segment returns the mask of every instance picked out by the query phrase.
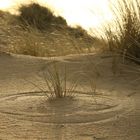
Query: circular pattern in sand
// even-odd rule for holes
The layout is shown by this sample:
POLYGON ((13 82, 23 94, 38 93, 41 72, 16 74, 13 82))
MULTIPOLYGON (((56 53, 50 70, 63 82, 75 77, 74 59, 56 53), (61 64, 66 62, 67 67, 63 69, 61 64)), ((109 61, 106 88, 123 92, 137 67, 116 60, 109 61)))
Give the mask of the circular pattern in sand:
POLYGON ((23 94, 17 94, 8 96, 1 98, 0 99, 0 113, 5 114, 16 119, 18 119, 36 122, 45 123, 57 123, 55 124, 63 123, 61 124, 70 123, 82 123, 97 122, 107 120, 115 117, 118 115, 122 114, 131 108, 129 106, 130 104, 128 99, 122 99, 114 97, 97 95, 93 96, 89 94, 77 93, 75 98, 69 98, 69 97, 51 100, 47 100, 47 97, 42 94, 38 93, 25 93, 23 94))

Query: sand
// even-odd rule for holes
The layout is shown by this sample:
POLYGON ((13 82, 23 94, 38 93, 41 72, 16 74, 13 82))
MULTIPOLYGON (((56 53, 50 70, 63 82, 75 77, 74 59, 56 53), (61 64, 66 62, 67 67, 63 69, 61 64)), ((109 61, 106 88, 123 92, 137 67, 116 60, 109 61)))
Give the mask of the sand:
MULTIPOLYGON (((9 54, 1 53, 0 56, 0 139, 3 140, 139 140, 140 138, 140 84, 139 86, 140 78, 140 66, 130 62, 123 63, 122 59, 118 57, 113 57, 109 54, 84 54, 50 58, 38 58, 29 56, 9 54), (78 85, 74 92, 74 98, 69 98, 69 97, 60 99, 48 100, 46 95, 40 91, 39 87, 43 88, 45 92, 48 91, 44 78, 40 76, 50 68, 53 64, 56 64, 61 72, 61 76, 64 76, 64 67, 66 67, 66 71, 70 78, 67 79, 68 85, 69 86, 78 79, 78 85), (90 84, 92 80, 92 86, 90 84)), ((47 92, 48 96, 51 93, 47 92)))

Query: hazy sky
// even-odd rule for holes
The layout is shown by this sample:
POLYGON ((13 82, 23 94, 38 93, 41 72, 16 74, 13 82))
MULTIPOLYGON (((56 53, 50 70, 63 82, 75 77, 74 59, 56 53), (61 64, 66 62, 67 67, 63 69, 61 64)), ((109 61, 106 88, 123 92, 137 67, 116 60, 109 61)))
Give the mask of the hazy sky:
MULTIPOLYGON (((112 17, 112 14, 109 7, 109 0, 31 0, 33 1, 37 1, 44 5, 48 5, 53 9, 55 9, 55 12, 60 15, 67 19, 68 24, 73 25, 78 24, 86 28, 98 27, 103 23, 111 21, 112 17)), ((0 9, 6 9, 11 10, 13 13, 13 9, 10 8, 12 7, 18 7, 16 6, 21 4, 19 3, 27 3, 30 1, 28 0, 0 0, 0 9)))

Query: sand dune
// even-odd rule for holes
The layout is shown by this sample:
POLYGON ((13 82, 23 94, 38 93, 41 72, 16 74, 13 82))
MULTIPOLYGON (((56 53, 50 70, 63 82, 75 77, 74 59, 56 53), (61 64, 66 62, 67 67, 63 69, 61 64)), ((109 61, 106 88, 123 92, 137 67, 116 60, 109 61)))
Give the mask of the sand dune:
POLYGON ((139 131, 140 133, 140 105, 139 101, 140 97, 140 89, 139 82, 137 81, 140 76, 140 67, 137 65, 129 62, 123 63, 121 58, 117 57, 113 57, 109 54, 89 54, 71 55, 62 57, 44 58, 38 58, 29 56, 0 53, 0 58, 0 139, 5 140, 139 140, 140 138, 139 131), (63 99, 57 99, 50 102, 44 94, 36 87, 31 83, 34 83, 48 91, 44 78, 39 76, 54 64, 56 64, 61 72, 62 76, 64 75, 63 70, 65 66, 68 75, 71 75, 68 81, 69 86, 74 80, 78 79, 78 86, 75 91, 75 98, 71 99, 67 98, 63 99), (95 92, 91 93, 91 88, 90 81, 93 80, 93 88, 95 88, 95 92))

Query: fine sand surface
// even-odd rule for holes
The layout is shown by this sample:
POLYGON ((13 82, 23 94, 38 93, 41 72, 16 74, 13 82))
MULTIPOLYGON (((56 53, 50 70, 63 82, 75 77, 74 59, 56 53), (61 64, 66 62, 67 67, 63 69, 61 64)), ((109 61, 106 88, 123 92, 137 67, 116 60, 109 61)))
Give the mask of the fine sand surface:
POLYGON ((62 57, 46 58, 38 58, 29 56, 8 54, 1 53, 0 56, 0 140, 140 140, 140 70, 140 66, 129 62, 122 63, 122 59, 118 57, 113 57, 109 54, 105 54, 71 55, 62 57), (55 64, 61 73, 61 76, 64 76, 64 69, 66 66, 66 72, 69 78, 67 80, 69 87, 74 81, 78 80, 78 86, 75 90, 74 94, 74 98, 67 98, 51 100, 47 100, 47 96, 38 89, 42 88, 46 91, 48 90, 45 82, 43 73, 44 73, 54 65, 55 64))

